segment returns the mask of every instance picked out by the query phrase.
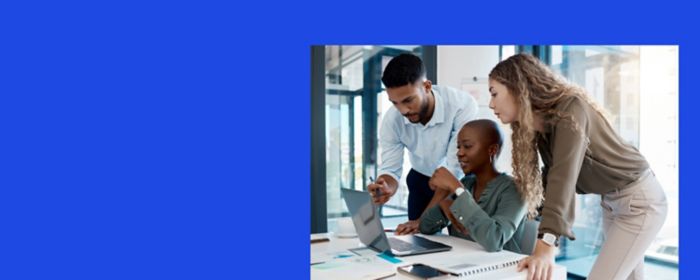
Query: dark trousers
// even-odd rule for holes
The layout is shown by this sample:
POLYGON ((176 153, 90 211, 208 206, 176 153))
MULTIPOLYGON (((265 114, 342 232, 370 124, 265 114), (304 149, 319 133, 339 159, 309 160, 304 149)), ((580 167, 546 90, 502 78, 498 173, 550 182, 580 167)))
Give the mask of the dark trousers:
POLYGON ((412 169, 411 169, 406 178, 406 180, 409 192, 408 199, 408 216, 409 220, 415 220, 419 218, 430 202, 434 195, 434 191, 430 189, 428 184, 430 177, 424 175, 412 169))

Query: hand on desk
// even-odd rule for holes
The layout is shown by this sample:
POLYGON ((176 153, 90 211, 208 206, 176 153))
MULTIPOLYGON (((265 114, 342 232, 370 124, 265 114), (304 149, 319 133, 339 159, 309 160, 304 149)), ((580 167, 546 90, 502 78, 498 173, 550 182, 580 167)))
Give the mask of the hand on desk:
POLYGON ((542 241, 538 239, 533 254, 520 261, 518 265, 518 272, 528 268, 528 273, 527 280, 551 280, 554 267, 554 247, 547 245, 542 241))
POLYGON ((420 222, 420 218, 419 220, 411 220, 398 226, 397 227, 395 233, 397 235, 404 235, 418 233, 419 229, 420 222))

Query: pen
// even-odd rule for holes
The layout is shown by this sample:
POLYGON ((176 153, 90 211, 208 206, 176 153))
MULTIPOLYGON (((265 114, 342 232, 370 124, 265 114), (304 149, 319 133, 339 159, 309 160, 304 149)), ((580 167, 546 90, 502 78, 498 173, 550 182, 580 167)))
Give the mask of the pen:
POLYGON ((311 244, 324 242, 328 242, 331 241, 327 238, 323 238, 319 239, 313 239, 311 240, 311 244))
MULTIPOLYGON (((381 194, 381 192, 379 188, 378 187, 375 191, 375 196, 378 198, 381 194)), ((374 178, 371 176, 369 176, 370 182, 375 182, 374 178)))

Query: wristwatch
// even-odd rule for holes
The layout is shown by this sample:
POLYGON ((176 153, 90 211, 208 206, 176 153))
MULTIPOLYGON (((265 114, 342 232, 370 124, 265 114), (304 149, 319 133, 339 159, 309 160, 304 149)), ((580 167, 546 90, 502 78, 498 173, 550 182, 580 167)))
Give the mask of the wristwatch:
POLYGON ((455 200, 463 193, 465 192, 465 189, 462 187, 458 187, 455 191, 454 195, 453 193, 452 195, 452 199, 455 200))
POLYGON ((559 241, 556 235, 549 233, 540 233, 538 236, 538 238, 542 240, 545 243, 550 246, 553 246, 558 247, 559 243, 558 241, 559 241))

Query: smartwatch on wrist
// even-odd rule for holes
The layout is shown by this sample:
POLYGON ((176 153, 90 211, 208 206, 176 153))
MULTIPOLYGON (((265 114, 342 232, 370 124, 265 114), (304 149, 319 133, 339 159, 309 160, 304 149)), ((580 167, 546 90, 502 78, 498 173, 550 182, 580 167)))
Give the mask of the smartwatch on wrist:
POLYGON ((464 188, 462 187, 458 187, 455 191, 454 195, 453 193, 452 195, 452 199, 455 200, 462 194, 465 192, 464 188))
POLYGON ((538 239, 542 240, 544 243, 550 246, 558 247, 559 245, 558 238, 556 235, 549 233, 541 233, 539 234, 538 235, 538 239))

